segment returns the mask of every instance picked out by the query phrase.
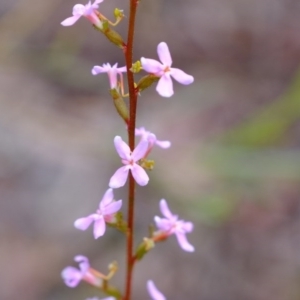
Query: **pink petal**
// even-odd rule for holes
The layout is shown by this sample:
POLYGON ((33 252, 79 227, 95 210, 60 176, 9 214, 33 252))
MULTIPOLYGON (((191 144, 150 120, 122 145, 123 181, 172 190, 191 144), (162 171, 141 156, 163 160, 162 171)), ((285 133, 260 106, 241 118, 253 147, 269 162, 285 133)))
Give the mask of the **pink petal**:
POLYGON ((164 149, 166 149, 170 147, 171 146, 171 142, 169 141, 162 141, 156 140, 156 144, 160 147, 164 149))
POLYGON ((177 240, 179 244, 182 249, 188 252, 194 252, 195 249, 194 248, 187 240, 186 235, 183 233, 176 232, 175 235, 176 233, 177 240))
POLYGON ((78 255, 74 257, 74 260, 79 263, 79 266, 81 273, 86 273, 90 267, 90 266, 88 258, 82 255, 78 255))
POLYGON ((142 139, 138 144, 134 150, 131 156, 134 162, 136 162, 140 160, 140 159, 144 157, 148 149, 148 141, 143 139, 142 139))
POLYGON ((108 74, 110 84, 110 88, 113 89, 117 87, 117 73, 118 75, 117 69, 113 68, 107 72, 108 74))
POLYGON ((86 10, 86 7, 84 5, 80 4, 76 4, 73 8, 73 13, 72 11, 73 16, 79 16, 79 17, 84 15, 86 10))
POLYGON ((73 288, 77 286, 81 280, 82 279, 82 275, 80 271, 77 269, 73 267, 66 267, 66 268, 62 270, 61 275, 64 281, 67 286, 73 288))
POLYGON ((162 97, 170 97, 174 94, 173 89, 173 84, 169 74, 165 73, 159 80, 157 85, 156 90, 162 97))
POLYGON ((183 226, 182 227, 185 232, 192 232, 193 228, 193 223, 191 222, 184 222, 183 226))
POLYGON ((174 216, 169 209, 169 208, 165 199, 161 199, 160 202, 160 208, 161 212, 165 218, 166 217, 168 219, 172 219, 174 216))
POLYGON ((157 289, 153 281, 149 280, 147 282, 147 289, 149 294, 152 299, 153 300, 166 300, 165 296, 157 289))
POLYGON ((189 75, 183 71, 179 69, 175 68, 171 68, 170 73, 173 78, 180 83, 184 85, 188 85, 194 82, 194 77, 190 75, 189 75))
POLYGON ((170 67, 172 64, 172 59, 170 54, 169 49, 166 43, 164 42, 160 42, 157 47, 157 51, 160 61, 165 65, 170 67))
POLYGON ((106 228, 106 226, 104 218, 102 216, 97 220, 95 221, 94 225, 94 229, 93 234, 94 232, 94 237, 95 239, 99 238, 99 237, 104 235, 106 228))
POLYGON ((155 215, 154 220, 158 229, 164 231, 169 232, 169 231, 171 228, 172 227, 170 222, 169 221, 169 220, 156 216, 155 215))
POLYGON ((107 190, 102 198, 102 199, 99 204, 99 208, 102 212, 105 208, 105 207, 113 201, 114 197, 113 192, 113 188, 112 190, 111 188, 107 190))
POLYGON ((146 72, 154 74, 158 76, 160 76, 163 74, 164 66, 158 61, 153 59, 149 59, 142 57, 141 59, 141 63, 143 68, 146 72))
POLYGON ((61 25, 66 26, 72 26, 76 21, 77 23, 78 19, 82 16, 74 16, 70 17, 61 22, 61 25))
POLYGON ((140 166, 136 164, 131 168, 131 170, 132 174, 135 180, 140 186, 144 186, 148 184, 149 180, 149 178, 147 174, 144 169, 140 166))
POLYGON ((147 139, 149 143, 149 147, 152 148, 157 139, 155 135, 156 134, 150 133, 149 132, 148 137, 147 139))
POLYGON ((91 71, 92 75, 97 75, 101 73, 106 73, 107 71, 108 70, 104 70, 106 69, 100 66, 94 66, 91 71))
POLYGON ((120 209, 122 205, 122 200, 117 200, 119 201, 115 201, 109 204, 105 207, 103 211, 102 211, 104 216, 106 215, 110 215, 115 213, 120 210, 120 209))
POLYGON ((146 134, 146 131, 144 127, 140 127, 142 128, 136 128, 135 131, 135 135, 140 136, 142 136, 146 134))
POLYGON ((86 230, 94 220, 94 215, 89 215, 88 217, 82 218, 77 219, 74 223, 75 228, 85 231, 83 230, 86 230))
POLYGON ((118 73, 127 72, 127 70, 126 66, 118 68, 117 69, 118 73))
POLYGON ((129 168, 126 166, 122 166, 124 167, 119 168, 114 174, 111 178, 109 184, 110 187, 113 188, 118 188, 124 186, 126 182, 128 176, 129 168))
POLYGON ((128 145, 124 142, 120 136, 116 136, 114 139, 114 143, 116 150, 121 158, 126 160, 130 160, 130 157, 131 151, 128 145))

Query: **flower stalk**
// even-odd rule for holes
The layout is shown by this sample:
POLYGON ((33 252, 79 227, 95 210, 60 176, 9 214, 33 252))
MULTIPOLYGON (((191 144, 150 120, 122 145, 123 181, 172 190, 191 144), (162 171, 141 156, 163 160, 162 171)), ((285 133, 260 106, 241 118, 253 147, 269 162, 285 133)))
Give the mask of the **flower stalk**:
MULTIPOLYGON (((131 70, 133 62, 133 47, 135 28, 136 13, 137 9, 138 1, 136 0, 130 0, 129 17, 128 28, 127 43, 124 49, 125 58, 127 71, 128 85, 129 97, 129 114, 128 137, 128 141, 131 151, 133 151, 135 147, 135 132, 136 122, 137 100, 137 92, 135 88, 134 79, 134 75, 131 70)), ((126 257, 127 264, 125 288, 124 300, 131 300, 132 281, 134 262, 133 246, 134 240, 134 215, 135 193, 135 181, 131 172, 129 175, 128 202, 128 218, 127 222, 128 226, 127 237, 127 247, 126 245, 127 259, 126 257)))

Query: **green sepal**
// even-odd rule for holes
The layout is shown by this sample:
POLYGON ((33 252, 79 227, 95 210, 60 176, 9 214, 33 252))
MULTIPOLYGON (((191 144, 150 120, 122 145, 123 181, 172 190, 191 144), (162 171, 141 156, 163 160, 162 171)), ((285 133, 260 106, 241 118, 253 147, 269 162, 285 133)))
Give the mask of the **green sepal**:
POLYGON ((129 121, 129 113, 128 108, 124 100, 117 90, 118 89, 111 89, 110 92, 114 102, 114 105, 118 113, 124 121, 125 121, 127 125, 129 121))
POLYGON ((136 252, 135 257, 137 260, 141 260, 144 256, 147 253, 152 249, 154 248, 155 244, 155 243, 151 238, 147 238, 145 237, 143 241, 138 247, 136 252))
POLYGON ((149 171, 153 170, 155 163, 155 161, 154 160, 142 159, 140 161, 140 166, 147 170, 151 170, 149 171))
POLYGON ((139 60, 137 61, 134 63, 133 62, 131 69, 130 67, 130 71, 132 71, 134 73, 139 73, 142 69, 141 63, 139 60))
POLYGON ((137 85, 137 88, 139 92, 140 92, 151 86, 154 83, 158 81, 160 77, 158 77, 152 74, 145 76, 141 78, 137 85))
POLYGON ((125 44, 120 34, 115 31, 112 29, 111 29, 107 20, 104 20, 102 24, 102 28, 97 27, 93 25, 97 30, 102 32, 111 42, 119 47, 119 48, 124 49, 125 45, 125 44))

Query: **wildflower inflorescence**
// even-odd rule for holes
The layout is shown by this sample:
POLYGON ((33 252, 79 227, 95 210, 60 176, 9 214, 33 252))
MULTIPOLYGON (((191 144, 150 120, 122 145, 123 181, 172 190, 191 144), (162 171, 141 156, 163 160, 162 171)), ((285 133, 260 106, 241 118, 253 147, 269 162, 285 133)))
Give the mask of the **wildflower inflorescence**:
MULTIPOLYGON (((107 73, 109 79, 110 93, 117 111, 121 118, 125 121, 128 132, 129 143, 124 142, 121 136, 114 137, 114 145, 123 165, 116 170, 108 182, 109 187, 104 194, 95 212, 87 216, 75 220, 74 224, 75 228, 85 231, 93 222, 93 233, 95 240, 101 237, 107 232, 107 225, 121 231, 126 235, 127 247, 127 271, 125 281, 125 290, 122 294, 118 288, 111 285, 110 281, 118 269, 116 262, 110 263, 108 267, 109 272, 106 276, 91 267, 88 258, 82 255, 75 256, 74 260, 79 264, 78 268, 69 266, 62 270, 61 275, 66 285, 73 288, 78 285, 80 281, 84 281, 100 289, 107 297, 101 299, 97 297, 85 299, 89 300, 131 300, 131 282, 133 266, 138 261, 158 243, 166 239, 171 235, 175 235, 180 246, 184 251, 193 252, 195 248, 187 241, 186 234, 193 230, 193 224, 180 219, 170 211, 166 200, 162 199, 160 203, 160 210, 163 217, 155 216, 154 220, 157 230, 149 230, 149 236, 145 237, 134 253, 133 249, 134 219, 135 183, 141 186, 146 186, 150 180, 146 170, 152 170, 155 162, 147 158, 155 145, 167 150, 171 145, 170 141, 157 139, 156 135, 143 127, 135 128, 137 98, 140 93, 157 81, 156 91, 163 97, 170 97, 174 94, 172 78, 184 85, 191 84, 194 80, 193 76, 187 74, 182 70, 172 67, 172 58, 166 42, 159 43, 157 47, 158 56, 160 61, 143 57, 133 64, 132 57, 134 26, 134 18, 138 0, 129 0, 131 4, 131 9, 129 17, 128 36, 127 45, 123 40, 121 36, 110 27, 119 23, 124 16, 122 10, 115 9, 114 14, 116 21, 112 22, 98 11, 99 5, 104 0, 95 0, 92 4, 90 0, 86 5, 76 4, 73 8, 72 16, 61 22, 63 26, 72 26, 82 17, 87 18, 97 30, 103 34, 113 43, 123 49, 126 65, 118 68, 118 64, 103 63, 102 66, 96 65, 91 70, 92 75, 97 75, 101 73, 107 73), (127 221, 124 220, 120 211, 124 200, 115 200, 113 190, 124 186, 129 180, 128 205, 128 214, 127 221), (144 76, 137 84, 133 80, 133 73, 138 73, 143 70, 150 74, 144 76), (127 72, 129 93, 125 94, 123 75, 127 72), (135 135, 141 138, 135 148, 135 135), (124 101, 124 97, 129 97, 129 105, 124 101)), ((147 284, 148 295, 153 300, 166 300, 165 296, 158 290, 153 281, 149 280, 147 284)))

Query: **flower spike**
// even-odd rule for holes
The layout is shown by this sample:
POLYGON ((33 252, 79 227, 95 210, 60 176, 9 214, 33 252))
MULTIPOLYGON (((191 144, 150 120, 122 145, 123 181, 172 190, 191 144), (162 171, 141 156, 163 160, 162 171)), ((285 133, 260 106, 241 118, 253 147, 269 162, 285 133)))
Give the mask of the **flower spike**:
POLYGON ((104 235, 106 228, 106 222, 113 222, 115 213, 120 210, 122 204, 122 200, 114 201, 113 189, 108 189, 105 193, 102 199, 99 204, 99 207, 95 213, 83 218, 78 219, 74 222, 74 226, 78 229, 82 230, 86 230, 91 224, 94 220, 94 238, 96 239, 104 235))
POLYGON ((187 74, 181 70, 176 68, 171 68, 172 64, 172 59, 167 45, 164 41, 158 44, 157 51, 159 58, 161 62, 155 60, 142 57, 141 62, 143 69, 147 72, 156 76, 160 78, 157 85, 156 90, 162 97, 170 97, 174 94, 173 89, 173 85, 171 77, 172 77, 177 81, 182 84, 187 85, 192 84, 194 80, 193 76, 187 74))
POLYGON ((73 13, 72 11, 73 16, 68 18, 61 22, 61 25, 66 26, 71 26, 75 24, 82 16, 86 17, 92 24, 99 28, 103 27, 102 23, 97 14, 97 10, 99 6, 99 4, 104 1, 102 0, 95 0, 93 4, 92 5, 90 0, 86 5, 78 4, 76 4, 73 8, 73 13))
POLYGON ((124 186, 127 180, 128 174, 130 170, 135 180, 140 186, 144 186, 148 184, 149 178, 147 174, 143 168, 139 165, 137 163, 140 159, 144 158, 148 148, 148 141, 142 139, 136 147, 132 153, 128 145, 124 142, 120 136, 116 136, 114 139, 115 148, 122 160, 124 166, 118 169, 111 178, 109 184, 110 188, 118 188, 124 186))
POLYGON ((147 289, 150 296, 152 300, 166 300, 165 296, 159 291, 152 280, 148 280, 147 283, 147 289))
POLYGON ((160 204, 160 208, 162 215, 163 213, 164 218, 162 218, 155 216, 154 220, 158 229, 160 231, 157 236, 160 234, 164 234, 168 236, 175 234, 180 247, 184 250, 188 252, 194 252, 194 247, 187 241, 186 234, 192 232, 193 228, 193 222, 187 222, 183 220, 179 220, 177 215, 172 214, 169 208, 165 199, 161 199, 160 204))

